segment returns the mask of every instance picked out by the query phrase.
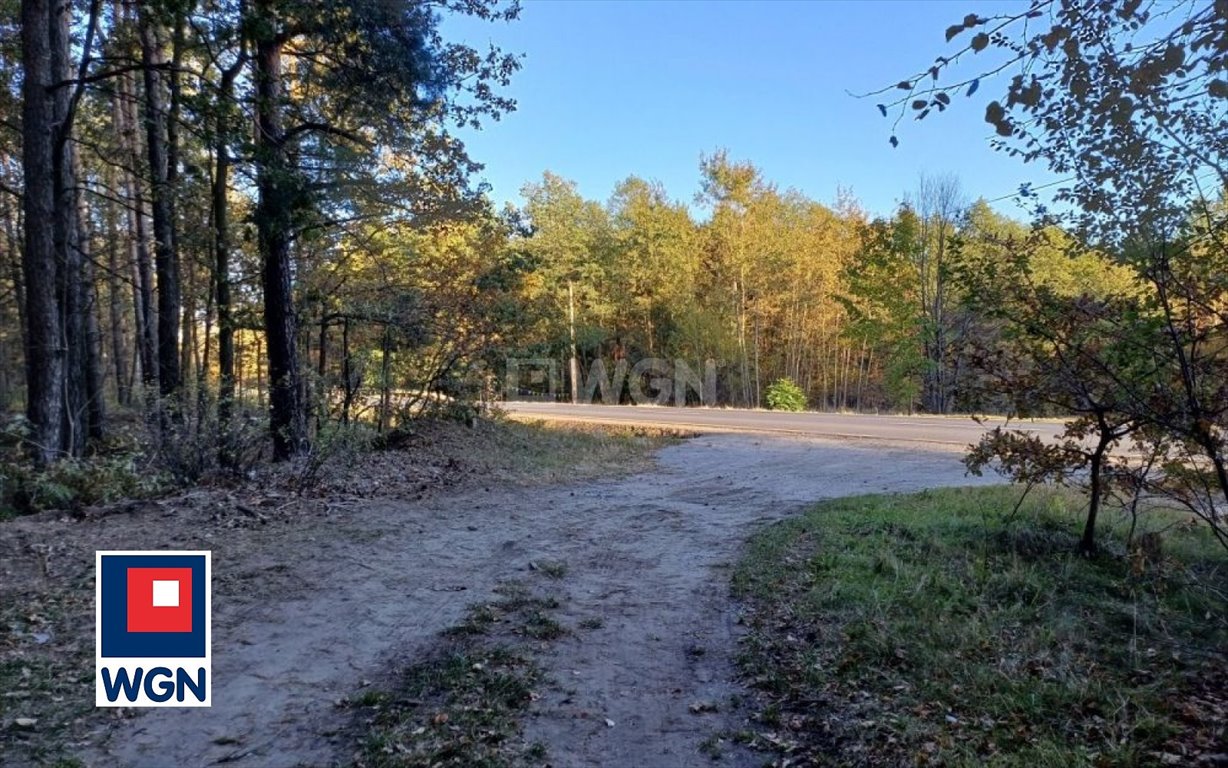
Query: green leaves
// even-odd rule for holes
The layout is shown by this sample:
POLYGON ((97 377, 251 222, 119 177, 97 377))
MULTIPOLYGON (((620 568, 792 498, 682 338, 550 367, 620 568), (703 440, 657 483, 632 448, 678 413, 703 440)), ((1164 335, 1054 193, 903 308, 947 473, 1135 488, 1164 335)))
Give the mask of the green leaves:
POLYGON ((775 381, 766 389, 766 399, 768 408, 772 410, 798 412, 805 410, 807 403, 805 392, 791 379, 786 377, 775 381))

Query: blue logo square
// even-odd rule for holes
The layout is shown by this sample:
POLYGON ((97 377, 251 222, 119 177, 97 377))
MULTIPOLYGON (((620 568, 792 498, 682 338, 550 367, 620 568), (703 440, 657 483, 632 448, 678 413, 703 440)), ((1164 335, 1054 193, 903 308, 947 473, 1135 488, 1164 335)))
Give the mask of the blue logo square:
POLYGON ((206 557, 202 555, 103 555, 98 576, 101 580, 100 593, 100 655, 104 658, 203 658, 207 656, 206 618, 206 595, 209 588, 206 578, 206 557), (191 604, 192 622, 190 632, 130 632, 128 628, 128 571, 133 568, 175 568, 191 570, 192 593, 198 596, 191 604))

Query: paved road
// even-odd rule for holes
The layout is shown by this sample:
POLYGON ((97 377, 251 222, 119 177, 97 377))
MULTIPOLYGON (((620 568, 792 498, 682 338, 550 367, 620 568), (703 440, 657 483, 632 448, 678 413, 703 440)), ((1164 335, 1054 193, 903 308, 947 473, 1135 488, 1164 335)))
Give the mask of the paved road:
MULTIPOLYGON (((1003 423, 999 418, 983 426, 966 417, 892 416, 811 412, 791 413, 741 409, 683 408, 663 406, 616 406, 529 402, 506 402, 501 406, 516 418, 641 425, 684 427, 703 432, 755 432, 816 437, 929 443, 963 447, 975 442, 991 425, 1003 423)), ((1060 430, 1060 423, 1027 421, 1014 423, 1015 427, 1032 431, 1051 438, 1060 430)))

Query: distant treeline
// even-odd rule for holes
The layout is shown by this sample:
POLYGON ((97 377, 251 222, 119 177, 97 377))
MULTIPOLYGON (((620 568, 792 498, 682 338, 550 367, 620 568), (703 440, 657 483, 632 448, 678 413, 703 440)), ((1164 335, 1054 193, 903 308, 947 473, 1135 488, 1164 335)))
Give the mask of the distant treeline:
POLYGON ((1006 407, 985 396, 984 380, 971 361, 970 342, 983 342, 999 326, 969 302, 970 269, 995 261, 1026 261, 1026 272, 1038 283, 1064 295, 1101 295, 1130 288, 1132 273, 1079 246, 1059 228, 1042 228, 1038 240, 1029 226, 1000 215, 982 200, 970 201, 952 177, 922 178, 892 217, 870 219, 851 196, 841 195, 833 207, 776 187, 753 166, 719 152, 702 160, 701 202, 709 216, 700 222, 688 206, 670 199, 661 186, 633 176, 620 184, 606 203, 582 199, 573 184, 550 173, 525 188, 520 230, 506 246, 526 260, 521 296, 523 321, 500 351, 527 358, 555 357, 568 377, 572 321, 582 383, 598 358, 608 370, 620 359, 660 358, 684 361, 697 372, 708 359, 718 364, 717 399, 722 404, 763 407, 767 386, 785 377, 801 386, 811 408, 944 413, 1006 407))

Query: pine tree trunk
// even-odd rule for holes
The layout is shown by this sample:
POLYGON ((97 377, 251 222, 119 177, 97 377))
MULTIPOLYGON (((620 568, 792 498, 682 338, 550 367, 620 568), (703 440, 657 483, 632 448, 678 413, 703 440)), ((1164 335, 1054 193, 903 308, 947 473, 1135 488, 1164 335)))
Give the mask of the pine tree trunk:
POLYGON ((318 396, 318 403, 315 408, 316 434, 318 435, 328 417, 330 404, 331 389, 326 380, 328 358, 327 354, 328 342, 329 317, 326 312, 326 308, 322 307, 319 326, 317 366, 318 396))
POLYGON ((113 210, 107 217, 108 232, 107 236, 109 320, 111 336, 112 360, 114 368, 117 400, 122 406, 131 405, 130 391, 126 377, 128 366, 125 340, 123 330, 122 285, 120 279, 119 251, 118 247, 119 235, 113 210))
POLYGON ((291 278, 290 240, 292 223, 294 188, 286 151, 282 115, 282 41, 277 30, 275 8, 268 0, 261 0, 255 4, 260 30, 254 58, 254 77, 256 89, 257 133, 256 169, 259 198, 255 217, 258 231, 259 248, 263 263, 264 315, 269 368, 270 418, 275 460, 285 460, 307 449, 306 416, 301 388, 291 278))
POLYGON ((214 236, 214 272, 218 325, 218 347, 219 387, 217 411, 219 435, 219 460, 223 467, 233 468, 236 462, 232 424, 235 393, 235 335, 231 301, 229 212, 228 189, 230 162, 229 149, 230 133, 229 110, 233 96, 233 81, 239 70, 237 66, 224 73, 220 92, 216 125, 215 169, 211 193, 214 236))
POLYGON ((344 317, 342 328, 342 376, 344 389, 341 420, 343 424, 349 424, 352 404, 356 390, 353 379, 353 368, 350 350, 349 338, 350 334, 350 318, 344 317))
POLYGON ((167 65, 163 42, 164 32, 156 22, 148 17, 149 11, 141 13, 140 28, 144 82, 146 145, 151 184, 152 214, 157 285, 157 357, 159 393, 164 397, 176 396, 181 386, 181 371, 179 355, 180 290, 179 269, 175 238, 173 199, 167 113, 164 78, 160 70, 167 65))
POLYGON ((26 348, 27 323, 25 314, 26 308, 25 290, 22 269, 21 256, 22 252, 16 230, 24 225, 18 211, 14 210, 9 196, 3 196, 0 200, 0 215, 4 223, 4 232, 8 258, 7 260, 14 292, 14 299, 20 331, 20 340, 22 349, 26 348))
POLYGON ((52 2, 48 0, 21 0, 22 26, 23 106, 22 110, 23 170, 25 180, 23 265, 26 301, 26 349, 27 417, 32 427, 31 444, 34 461, 41 466, 51 463, 61 455, 63 444, 63 398, 65 351, 61 343, 61 318, 56 293, 58 267, 55 241, 56 165, 55 117, 51 86, 55 79, 49 30, 53 22, 52 2))
MULTIPOLYGON (((92 251, 93 245, 88 214, 83 193, 78 188, 75 193, 75 222, 78 235, 77 250, 78 267, 76 276, 79 307, 77 313, 81 318, 81 338, 73 345, 81 351, 84 401, 84 437, 89 441, 101 441, 104 436, 105 409, 104 378, 102 356, 102 337, 98 316, 99 305, 92 251)), ((76 177, 81 178, 79 162, 73 151, 73 163, 76 168, 76 177)))
POLYGON ((382 334, 381 354, 381 392, 380 409, 378 421, 378 431, 381 435, 389 428, 390 416, 391 386, 390 368, 391 342, 389 330, 386 325, 382 334))
MULTIPOLYGON (((77 183, 79 165, 75 146, 71 138, 71 88, 58 87, 54 96, 56 118, 55 159, 55 246, 58 265, 57 284, 61 315, 61 345, 65 352, 64 369, 63 450, 74 457, 83 455, 91 428, 87 369, 89 358, 86 317, 93 311, 88 301, 84 271, 88 243, 83 230, 80 212, 81 198, 77 183)), ((70 60, 69 6, 65 6, 51 25, 53 71, 60 82, 74 77, 70 60)))
MULTIPOLYGON (((117 130, 127 155, 126 191, 129 202, 128 215, 129 245, 133 274, 133 310, 137 353, 134 359, 139 363, 142 384, 149 390, 156 386, 158 379, 156 352, 156 325, 153 312, 153 272, 146 231, 146 214, 144 193, 137 171, 142 166, 140 140, 136 125, 136 90, 134 80, 125 73, 119 80, 119 108, 116 114, 117 130)), ((117 1, 116 14, 122 10, 117 1)))

